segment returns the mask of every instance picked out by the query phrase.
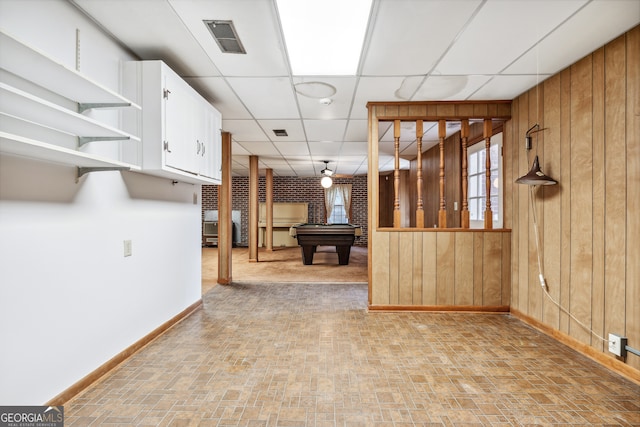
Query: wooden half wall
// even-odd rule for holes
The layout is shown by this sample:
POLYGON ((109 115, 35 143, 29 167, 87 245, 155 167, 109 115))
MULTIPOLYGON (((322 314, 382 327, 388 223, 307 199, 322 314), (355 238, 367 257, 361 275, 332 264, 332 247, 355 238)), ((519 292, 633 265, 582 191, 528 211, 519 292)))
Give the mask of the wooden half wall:
POLYGON ((369 235, 372 250, 371 267, 372 282, 369 310, 410 310, 508 312, 510 303, 511 234, 509 230, 465 230, 461 229, 423 230, 379 228, 374 239, 369 235))
POLYGON ((369 162, 368 166, 369 228, 369 310, 410 310, 508 312, 510 303, 511 232, 507 229, 489 230, 446 228, 380 227, 380 179, 378 159, 379 122, 392 120, 411 121, 419 120, 432 121, 444 120, 457 121, 464 119, 494 119, 502 121, 509 120, 511 113, 511 101, 468 102, 372 102, 368 104, 369 114, 369 162))

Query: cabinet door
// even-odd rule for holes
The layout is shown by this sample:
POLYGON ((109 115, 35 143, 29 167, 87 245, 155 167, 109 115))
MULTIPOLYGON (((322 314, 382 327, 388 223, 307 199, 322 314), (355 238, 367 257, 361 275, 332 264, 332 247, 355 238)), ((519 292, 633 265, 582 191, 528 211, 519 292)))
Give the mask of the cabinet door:
POLYGON ((176 75, 172 73, 165 73, 164 84, 165 95, 163 100, 164 104, 164 132, 165 138, 164 145, 165 165, 173 168, 192 173, 197 172, 196 157, 196 141, 195 130, 201 120, 197 113, 199 107, 186 84, 176 75))
POLYGON ((213 142, 212 153, 213 173, 212 178, 219 180, 221 180, 222 176, 222 134, 221 136, 222 128, 222 120, 221 113, 217 110, 214 109, 214 117, 213 136, 212 140, 213 142))
POLYGON ((200 140, 202 148, 200 152, 200 174, 209 178, 220 179, 221 175, 221 139, 220 135, 221 121, 220 115, 208 102, 204 101, 202 106, 204 122, 202 130, 204 137, 200 140))

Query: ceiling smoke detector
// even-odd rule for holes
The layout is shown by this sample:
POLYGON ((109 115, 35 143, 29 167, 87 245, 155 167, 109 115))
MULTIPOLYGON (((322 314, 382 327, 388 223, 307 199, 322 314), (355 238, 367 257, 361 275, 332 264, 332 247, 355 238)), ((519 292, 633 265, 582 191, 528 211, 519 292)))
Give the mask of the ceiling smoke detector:
POLYGON ((247 54, 238 36, 232 20, 203 20, 204 24, 206 25, 222 52, 226 53, 247 54))

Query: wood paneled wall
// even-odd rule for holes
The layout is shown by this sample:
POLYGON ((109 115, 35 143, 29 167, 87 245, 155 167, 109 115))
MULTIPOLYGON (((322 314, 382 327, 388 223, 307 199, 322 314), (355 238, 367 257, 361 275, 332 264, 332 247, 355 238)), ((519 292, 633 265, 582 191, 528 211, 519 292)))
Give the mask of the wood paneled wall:
MULTIPOLYGON (((505 126, 505 227, 512 229, 512 311, 533 319, 552 330, 568 336, 607 355, 607 345, 595 335, 607 338, 610 332, 627 336, 629 346, 640 349, 640 26, 632 30, 513 100, 512 119, 505 126), (538 279, 531 211, 527 186, 514 184, 514 180, 528 171, 535 153, 539 156, 543 172, 559 181, 559 185, 536 188, 535 203, 539 221, 545 272, 550 294, 583 323, 593 330, 592 334, 562 311, 543 295, 538 279), (525 131, 536 122, 545 130, 535 134, 532 151, 527 155, 523 147, 525 131)), ((640 357, 629 353, 626 363, 632 368, 640 370, 640 357)))
POLYGON ((372 273, 376 285, 371 296, 370 309, 453 310, 496 311, 508 311, 510 302, 511 235, 508 230, 485 231, 481 230, 441 230, 416 231, 409 229, 379 229, 373 242, 372 273))

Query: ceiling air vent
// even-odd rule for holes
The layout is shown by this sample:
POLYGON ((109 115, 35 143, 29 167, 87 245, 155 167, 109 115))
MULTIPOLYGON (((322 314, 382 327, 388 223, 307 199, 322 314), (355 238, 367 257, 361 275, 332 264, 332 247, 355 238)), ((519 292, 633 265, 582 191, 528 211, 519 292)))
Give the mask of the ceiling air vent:
POLYGON ((216 42, 223 53, 232 53, 247 54, 238 36, 232 21, 230 20, 205 20, 203 21, 213 36, 216 42))
POLYGON ((288 136, 288 134, 286 130, 284 129, 273 129, 273 131, 275 135, 280 137, 284 137, 288 136))

